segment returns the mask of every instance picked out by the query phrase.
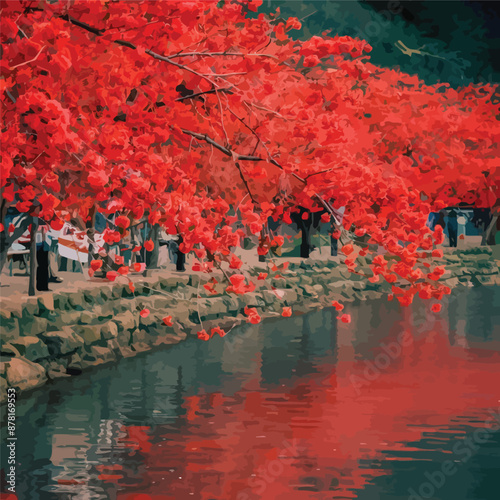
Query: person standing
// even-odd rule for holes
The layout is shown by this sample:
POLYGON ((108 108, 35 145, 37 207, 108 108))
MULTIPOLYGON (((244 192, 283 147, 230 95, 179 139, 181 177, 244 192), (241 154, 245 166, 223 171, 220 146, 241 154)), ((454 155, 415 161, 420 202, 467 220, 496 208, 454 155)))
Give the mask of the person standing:
POLYGON ((177 242, 173 239, 171 239, 167 241, 167 245, 169 256, 170 262, 176 265, 177 259, 178 246, 177 242))
POLYGON ((444 230, 446 226, 445 218, 446 214, 446 212, 445 210, 441 210, 438 215, 437 219, 435 223, 434 228, 439 225, 444 230))
POLYGON ((440 213, 438 212, 431 212, 429 215, 427 223, 427 226, 432 230, 434 230, 440 217, 440 213))
POLYGON ((449 247, 457 247, 458 222, 458 213, 453 207, 448 213, 448 225, 449 247))
POLYGON ((40 225, 39 229, 36 234, 36 265, 37 263, 36 272, 36 287, 38 291, 49 291, 48 285, 49 281, 49 246, 46 241, 46 236, 48 229, 46 225, 40 225))
POLYGON ((60 283, 64 280, 57 276, 58 270, 58 258, 57 260, 58 252, 58 240, 60 231, 53 230, 51 227, 49 227, 46 236, 46 242, 49 247, 48 261, 49 283, 60 283))

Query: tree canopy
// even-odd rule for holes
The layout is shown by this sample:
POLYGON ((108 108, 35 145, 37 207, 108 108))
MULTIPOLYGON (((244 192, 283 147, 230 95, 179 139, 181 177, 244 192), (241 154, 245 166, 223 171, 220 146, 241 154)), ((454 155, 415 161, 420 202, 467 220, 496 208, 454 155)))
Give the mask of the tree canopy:
MULTIPOLYGON (((438 228, 434 233, 425 225, 430 212, 464 201, 479 207, 493 207, 500 191, 498 106, 493 85, 470 85, 456 89, 447 84, 426 85, 417 77, 370 63, 371 46, 364 40, 343 36, 313 36, 303 41, 290 37, 302 25, 297 18, 283 19, 279 13, 248 16, 260 6, 261 0, 225 2, 99 2, 73 1, 2 1, 2 113, 4 141, 1 178, 2 218, 8 205, 59 226, 67 219, 89 220, 94 210, 116 217, 116 228, 107 230, 107 238, 122 239, 131 224, 146 220, 182 237, 182 252, 196 251, 206 270, 233 260, 233 250, 246 235, 260 235, 269 217, 286 222, 299 207, 326 214, 323 220, 333 219, 349 271, 356 272, 359 259, 370 259, 372 280, 384 279, 394 284, 394 294, 405 305, 416 295, 440 297, 448 290, 437 283, 445 270, 429 261, 444 237, 438 228), (347 207, 341 225, 337 209, 347 207)), ((231 293, 245 292, 238 277, 227 289, 231 293)))

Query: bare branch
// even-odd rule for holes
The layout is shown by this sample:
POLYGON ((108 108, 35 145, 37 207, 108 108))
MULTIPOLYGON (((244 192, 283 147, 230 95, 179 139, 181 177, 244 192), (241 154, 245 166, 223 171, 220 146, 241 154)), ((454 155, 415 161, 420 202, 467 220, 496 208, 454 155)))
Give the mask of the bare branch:
POLYGON ((32 62, 36 60, 39 56, 43 50, 46 46, 44 45, 33 59, 26 61, 23 62, 9 68, 12 70, 16 68, 32 62))
POLYGON ((238 161, 235 161, 235 164, 240 174, 240 176, 242 180, 253 203, 255 204, 257 203, 252 194, 248 183, 243 174, 242 169, 238 161))
MULTIPOLYGON (((224 113, 222 107, 222 105, 219 93, 216 92, 216 96, 218 101, 220 112, 221 124, 222 130, 223 130, 226 142, 226 146, 229 146, 229 140, 227 132, 225 128, 224 121, 224 113)), ((241 170, 240 173, 241 175, 241 170)))
POLYGON ((188 96, 178 97, 180 98, 175 99, 175 101, 181 101, 189 99, 192 99, 202 95, 209 94, 214 94, 218 92, 229 92, 233 87, 234 89, 234 85, 230 85, 229 87, 216 89, 212 89, 212 90, 195 93, 188 96))
POLYGON ((192 52, 188 53, 178 53, 167 56, 171 59, 181 57, 188 57, 192 56, 209 57, 224 56, 255 57, 266 57, 278 60, 280 59, 277 56, 270 54, 253 53, 231 52, 192 52))
POLYGON ((331 169, 327 169, 316 172, 310 174, 305 177, 306 180, 313 176, 318 175, 325 173, 327 173, 333 170, 333 168, 329 168, 331 169))
POLYGON ((86 23, 79 21, 73 18, 67 14, 63 15, 61 15, 60 18, 69 22, 94 34, 98 36, 102 36, 105 32, 105 30, 95 28, 91 26, 86 23))

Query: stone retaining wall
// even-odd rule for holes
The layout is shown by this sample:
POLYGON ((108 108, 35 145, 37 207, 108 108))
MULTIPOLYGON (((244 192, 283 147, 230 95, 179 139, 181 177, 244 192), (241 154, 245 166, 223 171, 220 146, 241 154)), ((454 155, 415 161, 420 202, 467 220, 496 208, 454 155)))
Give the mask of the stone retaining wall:
MULTIPOLYGON (((204 288, 199 286, 200 275, 173 276, 135 283, 135 294, 130 291, 128 285, 116 284, 73 292, 57 293, 28 298, 18 304, 3 305, 0 313, 1 335, 0 388, 3 402, 8 387, 14 387, 21 392, 41 386, 49 380, 76 375, 91 367, 114 362, 157 347, 177 343, 200 330, 200 318, 205 329, 218 325, 227 329, 246 320, 243 311, 246 306, 255 306, 262 318, 281 314, 283 306, 292 306, 294 314, 331 305, 332 298, 341 301, 376 298, 390 291, 390 284, 372 284, 365 279, 347 271, 344 265, 332 261, 305 261, 300 264, 290 264, 289 269, 281 273, 286 279, 253 280, 257 283, 256 291, 244 295, 220 294, 208 297, 204 288), (174 322, 172 327, 164 326, 162 318, 170 314, 174 322), (138 312, 144 308, 151 310, 150 315, 143 319, 138 312)), ((450 286, 486 283, 498 283, 499 262, 491 257, 491 250, 485 246, 476 249, 446 254, 443 260, 448 270, 446 283, 450 286)), ((266 269, 254 269, 255 275, 266 269)))

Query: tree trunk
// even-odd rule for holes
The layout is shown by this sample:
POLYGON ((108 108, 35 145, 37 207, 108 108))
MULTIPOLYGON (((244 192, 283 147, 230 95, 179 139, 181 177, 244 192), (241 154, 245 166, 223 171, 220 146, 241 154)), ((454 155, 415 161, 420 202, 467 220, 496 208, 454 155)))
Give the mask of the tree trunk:
POLYGON ((176 271, 185 271, 185 254, 180 250, 180 246, 183 241, 183 239, 181 235, 179 235, 178 242, 179 248, 177 252, 176 271))
POLYGON ((160 228, 159 224, 154 224, 149 233, 149 237, 154 243, 154 247, 152 251, 146 253, 146 264, 149 269, 157 269, 159 260, 159 244, 160 228))
POLYGON ((497 229, 497 225, 499 217, 498 215, 493 215, 489 224, 484 234, 484 238, 487 245, 495 245, 495 236, 498 230, 497 229))
POLYGON ((302 240, 300 250, 300 256, 303 258, 309 258, 311 249, 311 238, 312 218, 312 214, 309 212, 305 212, 309 214, 308 219, 302 219, 302 213, 300 218, 301 224, 302 240))
POLYGON ((297 228, 301 231, 302 238, 300 248, 300 258, 309 258, 310 253, 311 249, 311 234, 312 220, 311 213, 307 210, 301 208, 300 214, 297 212, 292 214, 292 221, 296 224, 297 228), (302 217, 304 213, 308 213, 308 217, 305 221, 302 217))
POLYGON ((90 219, 86 222, 87 236, 89 242, 88 253, 88 264, 90 267, 90 261, 96 259, 97 255, 94 249, 93 243, 95 236, 95 216, 96 210, 94 205, 89 212, 90 219))
POLYGON ((0 274, 2 271, 4 266, 7 261, 7 254, 9 247, 5 231, 1 231, 0 234, 0 274))
POLYGON ((8 224, 6 224, 6 215, 7 217, 9 203, 4 199, 3 194, 3 188, 0 191, 0 221, 4 227, 4 230, 0 232, 0 275, 7 261, 7 253, 9 248, 8 235, 8 224))
MULTIPOLYGON (((140 239, 138 236, 138 232, 136 227, 132 227, 130 230, 131 236, 131 244, 132 248, 139 245, 140 243, 140 239)), ((137 252, 132 251, 129 265, 132 267, 137 261, 137 252)))
MULTIPOLYGON (((266 255, 260 255, 259 253, 258 257, 258 261, 261 262, 266 262, 266 255)), ((262 230, 260 236, 260 243, 265 241, 265 234, 264 230, 262 230)))
MULTIPOLYGON (((330 238, 331 256, 337 256, 338 254, 338 240, 331 235, 330 238)), ((334 223, 332 221, 331 226, 331 231, 332 235, 333 233, 336 229, 336 227, 334 223)))
POLYGON ((300 249, 300 257, 305 258, 309 258, 311 245, 310 240, 310 227, 307 227, 304 220, 304 224, 302 224, 301 233, 302 231, 302 239, 300 249))
POLYGON ((31 219, 30 244, 30 266, 29 285, 28 292, 29 296, 34 296, 36 292, 36 277, 37 269, 36 246, 36 236, 38 228, 38 219, 33 217, 31 219))

